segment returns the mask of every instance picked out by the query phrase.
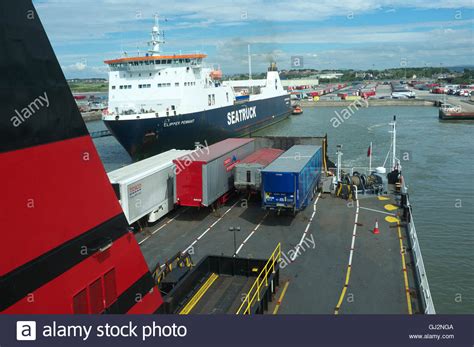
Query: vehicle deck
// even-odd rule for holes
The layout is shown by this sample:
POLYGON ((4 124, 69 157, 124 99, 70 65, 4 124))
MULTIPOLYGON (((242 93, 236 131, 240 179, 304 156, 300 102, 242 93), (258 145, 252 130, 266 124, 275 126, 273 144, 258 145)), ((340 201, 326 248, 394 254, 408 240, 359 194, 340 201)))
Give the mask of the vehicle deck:
MULTIPOLYGON (((412 265, 412 256, 405 226, 394 221, 387 221, 386 217, 395 217, 398 211, 389 209, 398 205, 394 194, 383 197, 359 195, 359 201, 348 201, 326 194, 320 194, 301 212, 295 216, 262 211, 258 198, 254 197, 247 202, 242 196, 236 197, 215 211, 207 208, 178 208, 157 223, 136 236, 150 269, 158 262, 162 264, 179 251, 188 250, 195 264, 208 254, 232 256, 236 250, 238 257, 267 259, 280 241, 283 259, 280 263, 280 288, 268 311, 284 314, 308 313, 319 314, 404 314, 420 312, 421 306, 412 265), (373 229, 377 219, 380 233, 374 234, 373 229), (235 230, 236 243, 234 247, 234 232, 231 228, 235 230)), ((235 290, 242 292, 236 297, 244 297, 254 278, 230 284, 230 279, 222 277, 213 284, 201 302, 193 309, 192 313, 215 313, 232 312, 236 303, 226 301, 222 296, 232 290, 231 300, 236 299, 235 290)))

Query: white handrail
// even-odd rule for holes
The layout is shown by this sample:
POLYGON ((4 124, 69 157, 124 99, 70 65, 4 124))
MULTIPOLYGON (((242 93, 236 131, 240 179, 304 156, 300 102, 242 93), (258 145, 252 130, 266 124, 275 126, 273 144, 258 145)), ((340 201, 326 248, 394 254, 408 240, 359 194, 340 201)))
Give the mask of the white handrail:
MULTIPOLYGON (((416 230, 415 226, 410 202, 407 194, 407 205, 409 213, 409 220, 408 231, 409 233, 416 272, 415 278, 418 282, 419 287, 422 294, 422 302, 425 315, 426 314, 436 314, 434 304, 430 290, 427 276, 426 271, 416 230)), ((402 182, 403 186, 402 190, 406 192, 407 190, 404 179, 402 182)))
POLYGON ((416 272, 416 278, 418 281, 419 287, 423 297, 424 313, 427 314, 434 314, 436 313, 430 290, 425 267, 424 264, 416 230, 413 220, 413 217, 410 204, 408 201, 409 215, 410 220, 409 227, 409 233, 412 246, 412 250, 416 272))

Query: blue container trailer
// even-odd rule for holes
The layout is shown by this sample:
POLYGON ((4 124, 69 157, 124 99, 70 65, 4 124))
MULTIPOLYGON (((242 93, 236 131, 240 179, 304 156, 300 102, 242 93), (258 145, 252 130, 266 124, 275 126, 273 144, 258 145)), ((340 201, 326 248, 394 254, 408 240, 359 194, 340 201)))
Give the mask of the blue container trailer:
POLYGON ((322 150, 321 146, 309 145, 295 145, 285 152, 268 166, 261 171, 262 179, 262 206, 264 209, 287 210, 292 210, 294 213, 305 208, 314 196, 321 175, 322 167, 322 150))

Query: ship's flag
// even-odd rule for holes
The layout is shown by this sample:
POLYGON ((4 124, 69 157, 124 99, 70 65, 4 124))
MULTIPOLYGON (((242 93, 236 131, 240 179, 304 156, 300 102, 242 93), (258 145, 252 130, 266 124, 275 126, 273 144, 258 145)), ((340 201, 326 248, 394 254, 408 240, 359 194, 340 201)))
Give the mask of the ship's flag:
POLYGON ((370 157, 372 153, 372 145, 373 144, 369 145, 367 153, 367 157, 370 157))

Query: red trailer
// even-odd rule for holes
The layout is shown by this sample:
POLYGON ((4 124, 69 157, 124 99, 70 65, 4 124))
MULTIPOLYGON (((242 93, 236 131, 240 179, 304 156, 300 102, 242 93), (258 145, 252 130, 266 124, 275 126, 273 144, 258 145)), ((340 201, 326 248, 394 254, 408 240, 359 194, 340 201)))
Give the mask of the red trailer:
POLYGON ((260 190, 261 186, 261 175, 260 171, 271 163, 283 153, 283 150, 272 148, 261 148, 245 158, 239 163, 236 165, 235 172, 235 177, 234 184, 236 189, 245 190, 260 190))
POLYGON ((172 161, 176 164, 176 196, 178 205, 199 207, 200 206, 209 206, 217 200, 226 195, 233 187, 233 169, 237 163, 255 151, 255 143, 254 139, 244 138, 230 138, 207 147, 201 148, 194 151, 189 154, 172 161))

